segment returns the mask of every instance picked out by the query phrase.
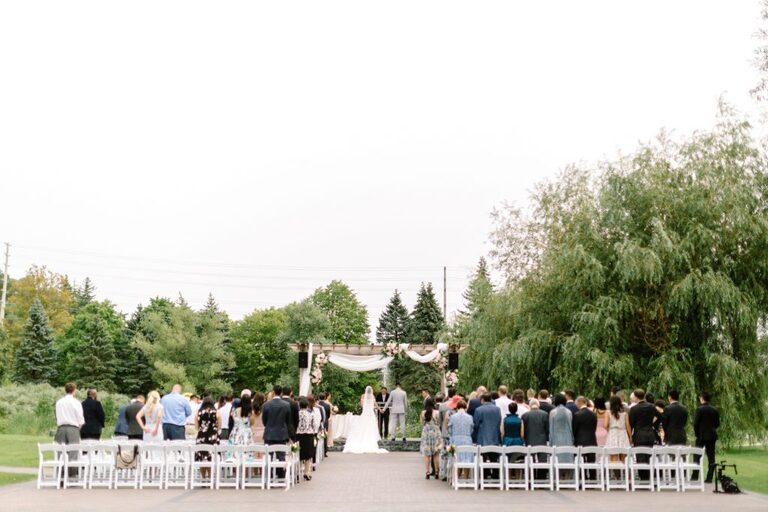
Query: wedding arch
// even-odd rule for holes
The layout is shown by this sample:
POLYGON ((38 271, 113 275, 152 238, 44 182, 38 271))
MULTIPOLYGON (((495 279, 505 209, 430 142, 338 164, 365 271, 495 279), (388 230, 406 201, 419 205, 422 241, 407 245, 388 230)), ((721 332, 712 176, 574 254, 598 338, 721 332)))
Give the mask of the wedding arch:
POLYGON ((311 390, 312 384, 321 381, 322 367, 329 363, 351 371, 369 371, 387 368, 396 357, 406 356, 415 361, 425 364, 435 363, 442 374, 442 391, 457 381, 457 371, 448 369, 449 354, 457 354, 466 349, 465 345, 444 343, 413 345, 405 343, 373 344, 362 345, 327 343, 299 343, 290 345, 291 349, 301 354, 306 352, 306 365, 299 364, 299 393, 306 396, 311 390))

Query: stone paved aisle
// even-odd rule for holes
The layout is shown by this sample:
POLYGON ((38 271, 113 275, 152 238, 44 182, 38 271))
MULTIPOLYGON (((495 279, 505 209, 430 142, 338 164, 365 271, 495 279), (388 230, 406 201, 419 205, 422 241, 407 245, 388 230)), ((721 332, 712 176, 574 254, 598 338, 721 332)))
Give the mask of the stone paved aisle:
POLYGON ((371 511, 404 512, 412 511, 427 512, 517 510, 595 512, 673 510, 677 512, 768 511, 768 496, 748 494, 737 496, 715 495, 710 492, 673 493, 576 492, 474 491, 468 490, 452 491, 444 482, 424 479, 422 458, 416 453, 394 453, 379 455, 347 455, 335 453, 325 461, 311 483, 303 483, 290 491, 232 490, 117 490, 36 490, 33 482, 0 488, 0 512, 30 511, 125 512, 156 510, 164 512, 256 511, 317 512, 371 511))

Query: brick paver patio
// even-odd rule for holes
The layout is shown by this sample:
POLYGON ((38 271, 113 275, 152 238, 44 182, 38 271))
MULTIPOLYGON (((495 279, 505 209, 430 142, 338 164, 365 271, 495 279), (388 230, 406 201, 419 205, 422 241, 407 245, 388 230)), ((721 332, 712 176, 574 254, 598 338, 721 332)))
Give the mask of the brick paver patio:
POLYGON ((0 488, 0 511, 17 512, 27 511, 132 512, 152 510, 161 511, 206 512, 222 510, 229 512, 250 511, 328 512, 347 511, 363 512, 372 511, 402 512, 493 511, 497 510, 514 511, 529 510, 539 512, 558 511, 579 512, 672 510, 676 512, 768 511, 768 496, 749 494, 735 496, 714 494, 710 491, 685 493, 611 492, 483 491, 462 490, 453 492, 444 482, 424 479, 422 458, 416 453, 394 453, 379 455, 347 455, 335 453, 324 461, 311 482, 301 484, 290 491, 232 490, 98 490, 36 490, 33 482, 0 488))

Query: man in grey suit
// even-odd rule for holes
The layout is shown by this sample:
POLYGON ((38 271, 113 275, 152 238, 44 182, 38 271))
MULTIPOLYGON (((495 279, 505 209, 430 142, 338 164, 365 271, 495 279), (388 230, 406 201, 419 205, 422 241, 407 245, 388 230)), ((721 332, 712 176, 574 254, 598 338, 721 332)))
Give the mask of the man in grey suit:
MULTIPOLYGON (((536 399, 531 399, 529 403, 530 409, 522 418, 525 441, 526 446, 546 446, 549 438, 549 414, 540 408, 540 402, 536 399)), ((547 470, 543 469, 535 469, 535 479, 541 479, 545 478, 547 470)), ((544 461, 540 457, 546 457, 546 455, 539 455, 540 461, 544 461)))
POLYGON ((407 394, 400 386, 399 381, 390 393, 386 403, 380 413, 390 409, 389 430, 392 436, 392 440, 396 439, 397 433, 396 426, 400 425, 400 432, 405 442, 406 438, 406 423, 407 401, 407 394))

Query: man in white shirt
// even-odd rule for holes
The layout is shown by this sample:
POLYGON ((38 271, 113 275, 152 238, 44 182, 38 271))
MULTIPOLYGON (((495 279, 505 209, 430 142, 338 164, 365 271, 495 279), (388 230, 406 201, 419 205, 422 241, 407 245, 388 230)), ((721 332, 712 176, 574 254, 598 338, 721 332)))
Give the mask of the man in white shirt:
POLYGON ((498 397, 494 402, 496 406, 500 409, 502 417, 502 421, 509 413, 509 404, 513 402, 508 395, 508 389, 506 385, 502 385, 498 387, 499 399, 498 397))
MULTIPOLYGON (((57 428, 54 441, 60 444, 77 444, 81 441, 80 432, 80 427, 85 423, 84 418, 82 404, 74 397, 77 389, 75 384, 70 382, 65 385, 65 396, 59 399, 55 405, 55 409, 57 428)), ((78 455, 77 451, 73 451, 68 453, 72 460, 76 460, 78 455)))

